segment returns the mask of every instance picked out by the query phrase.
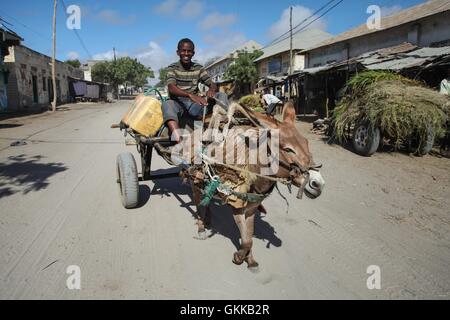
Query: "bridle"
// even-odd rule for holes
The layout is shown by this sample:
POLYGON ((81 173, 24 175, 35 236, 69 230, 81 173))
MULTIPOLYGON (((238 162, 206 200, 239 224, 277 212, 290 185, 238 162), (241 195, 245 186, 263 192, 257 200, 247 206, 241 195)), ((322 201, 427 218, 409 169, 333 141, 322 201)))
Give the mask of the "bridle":
POLYGON ((304 178, 298 190, 297 197, 298 199, 302 199, 303 194, 306 186, 309 182, 310 175, 309 170, 319 171, 322 166, 321 164, 318 165, 313 163, 307 166, 305 166, 295 163, 289 163, 283 160, 279 159, 279 165, 285 169, 289 171, 289 176, 288 180, 292 183, 292 181, 300 177, 304 178))

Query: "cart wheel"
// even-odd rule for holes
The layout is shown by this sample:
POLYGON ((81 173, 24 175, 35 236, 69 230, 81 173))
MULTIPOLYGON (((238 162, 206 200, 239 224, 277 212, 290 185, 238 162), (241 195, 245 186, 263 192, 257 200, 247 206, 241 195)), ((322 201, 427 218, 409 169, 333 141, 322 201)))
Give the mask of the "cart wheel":
POLYGON ((133 156, 130 152, 125 152, 127 153, 122 153, 117 156, 117 181, 119 185, 122 203, 125 208, 129 209, 134 208, 138 205, 139 197, 139 191, 138 176, 136 164, 135 160, 133 156))

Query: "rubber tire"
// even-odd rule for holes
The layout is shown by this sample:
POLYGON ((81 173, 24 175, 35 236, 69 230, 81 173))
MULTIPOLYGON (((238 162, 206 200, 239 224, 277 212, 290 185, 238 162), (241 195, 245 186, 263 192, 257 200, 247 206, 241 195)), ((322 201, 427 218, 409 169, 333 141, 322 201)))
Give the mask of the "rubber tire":
POLYGON ((130 152, 125 152, 117 155, 117 179, 121 196, 121 200, 124 207, 128 209, 134 208, 138 206, 139 200, 139 192, 138 175, 137 168, 135 160, 133 156, 130 152))
POLYGON ((369 157, 376 152, 379 146, 380 142, 380 130, 378 127, 374 127, 367 122, 361 122, 356 125, 353 132, 352 139, 353 146, 356 153, 365 156, 369 157), (366 137, 365 142, 361 142, 362 135, 366 137))

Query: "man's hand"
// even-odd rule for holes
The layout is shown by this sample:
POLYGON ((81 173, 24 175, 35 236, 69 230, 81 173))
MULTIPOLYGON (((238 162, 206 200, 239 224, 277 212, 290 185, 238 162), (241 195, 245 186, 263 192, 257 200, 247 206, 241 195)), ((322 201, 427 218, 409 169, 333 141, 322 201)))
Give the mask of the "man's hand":
POLYGON ((216 93, 215 90, 210 89, 206 92, 206 96, 209 98, 214 98, 216 93))
POLYGON ((207 102, 206 99, 205 99, 201 97, 196 95, 190 94, 189 96, 190 100, 191 100, 195 103, 205 106, 207 106, 207 102))

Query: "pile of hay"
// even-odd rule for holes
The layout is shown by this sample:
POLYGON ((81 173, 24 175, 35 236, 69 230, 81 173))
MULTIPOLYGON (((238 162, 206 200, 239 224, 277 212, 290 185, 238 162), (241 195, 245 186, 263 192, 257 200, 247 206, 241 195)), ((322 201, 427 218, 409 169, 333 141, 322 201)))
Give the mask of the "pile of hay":
POLYGON ((264 109, 262 104, 260 95, 256 94, 257 95, 248 95, 244 96, 239 100, 239 104, 245 107, 251 108, 253 110, 257 112, 264 112, 264 109))
POLYGON ((357 75, 348 81, 349 92, 336 107, 333 113, 333 125, 334 135, 341 141, 345 139, 345 131, 347 127, 360 121, 370 121, 371 124, 380 128, 384 137, 389 138, 392 144, 397 147, 407 139, 416 135, 421 146, 426 140, 430 125, 438 139, 445 133, 445 124, 450 115, 450 106, 449 99, 435 91, 428 88, 418 82, 393 73, 377 71, 368 71, 357 75))

